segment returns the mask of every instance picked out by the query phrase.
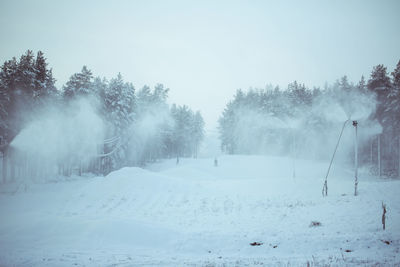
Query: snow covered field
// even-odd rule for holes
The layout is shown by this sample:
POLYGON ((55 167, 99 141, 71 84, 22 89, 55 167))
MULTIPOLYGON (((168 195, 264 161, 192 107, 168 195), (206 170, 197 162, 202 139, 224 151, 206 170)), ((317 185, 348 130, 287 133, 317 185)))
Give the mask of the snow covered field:
POLYGON ((214 159, 181 159, 178 166, 175 160, 168 160, 148 166, 148 169, 124 168, 105 177, 83 178, 61 182, 15 184, 0 185, 0 266, 223 266, 287 266, 354 265, 400 265, 400 181, 371 177, 361 171, 359 181, 359 196, 354 197, 353 171, 335 164, 328 180, 328 197, 323 198, 321 193, 328 162, 297 161, 296 178, 293 178, 292 160, 287 158, 256 156, 223 156, 218 159, 219 166, 214 168, 214 159), (381 223, 382 201, 388 206, 387 230, 383 232, 381 223), (310 227, 312 221, 321 222, 320 226, 310 227), (259 242, 260 246, 250 246, 254 242, 259 242))

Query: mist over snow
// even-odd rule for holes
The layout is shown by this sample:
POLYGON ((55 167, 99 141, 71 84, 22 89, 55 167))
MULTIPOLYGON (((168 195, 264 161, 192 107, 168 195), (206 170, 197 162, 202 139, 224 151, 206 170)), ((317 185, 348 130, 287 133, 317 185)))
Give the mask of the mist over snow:
POLYGON ((72 157, 86 161, 98 153, 98 145, 102 143, 104 139, 104 125, 103 121, 96 111, 95 103, 92 99, 82 98, 63 106, 49 106, 39 112, 37 119, 29 123, 13 140, 9 146, 31 157, 36 157, 45 162, 57 162, 61 160, 66 160, 72 157))
POLYGON ((337 158, 338 161, 351 163, 351 155, 354 150, 355 133, 352 124, 353 119, 358 121, 358 140, 362 146, 367 146, 373 137, 381 133, 382 127, 374 116, 378 102, 375 93, 357 87, 348 83, 345 76, 342 81, 337 82, 324 90, 318 89, 311 90, 296 82, 290 84, 286 90, 281 90, 270 86, 265 89, 250 89, 247 93, 239 90, 226 108, 220 119, 220 134, 222 142, 222 149, 229 153, 284 155, 288 156, 318 159, 329 159, 337 142, 343 124, 347 121, 337 158))
POLYGON ((400 0, 272 1, 183 1, 179 0, 125 1, 54 1, 0 0, 0 202, 0 266, 64 267, 75 266, 197 266, 201 267, 244 266, 400 266, 400 0))
POLYGON ((163 105, 159 106, 156 105, 146 106, 146 107, 128 129, 127 133, 129 141, 128 142, 128 153, 133 162, 139 162, 147 157, 145 153, 153 153, 156 155, 149 155, 150 159, 158 158, 159 149, 163 147, 166 136, 164 134, 174 128, 175 122, 172 117, 167 106, 163 105))
MULTIPOLYGON (((330 96, 322 95, 317 98, 313 104, 312 111, 315 114, 322 114, 322 117, 328 121, 335 122, 343 122, 348 119, 353 120, 359 120, 361 121, 368 120, 371 115, 375 112, 377 103, 376 96, 373 92, 354 90, 349 89, 347 90, 333 87, 330 96)), ((337 87, 340 85, 335 85, 333 86, 337 87)))

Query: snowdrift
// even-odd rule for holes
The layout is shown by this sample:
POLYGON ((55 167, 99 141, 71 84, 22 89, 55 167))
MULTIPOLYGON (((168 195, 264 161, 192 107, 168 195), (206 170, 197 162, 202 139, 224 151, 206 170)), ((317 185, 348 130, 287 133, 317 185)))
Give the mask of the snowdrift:
POLYGON ((257 156, 223 156, 218 159, 220 166, 214 167, 214 159, 181 159, 179 165, 172 159, 153 164, 146 169, 136 168, 125 168, 111 173, 107 176, 43 184, 29 184, 26 189, 12 194, 0 194, 0 265, 58 266, 141 265, 165 266, 206 265, 225 265, 251 266, 261 264, 290 264, 294 265, 319 264, 341 265, 348 264, 400 264, 400 203, 398 195, 400 191, 400 180, 381 180, 361 173, 359 180, 359 196, 353 197, 353 174, 350 168, 335 165, 328 180, 329 195, 324 199, 321 193, 327 162, 295 161, 289 158, 257 156), (383 231, 381 223, 382 201, 388 206, 387 230, 383 231))

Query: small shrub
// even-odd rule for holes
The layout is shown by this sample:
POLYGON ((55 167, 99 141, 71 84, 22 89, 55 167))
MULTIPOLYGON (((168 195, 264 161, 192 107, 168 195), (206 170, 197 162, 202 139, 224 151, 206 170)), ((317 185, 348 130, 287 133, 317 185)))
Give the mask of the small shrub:
POLYGON ((312 221, 309 226, 310 227, 318 227, 322 225, 321 222, 317 221, 312 221))

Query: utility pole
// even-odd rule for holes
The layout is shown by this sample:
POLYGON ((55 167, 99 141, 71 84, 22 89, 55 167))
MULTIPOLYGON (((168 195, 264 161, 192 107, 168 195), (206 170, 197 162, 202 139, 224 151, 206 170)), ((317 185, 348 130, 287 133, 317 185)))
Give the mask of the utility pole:
POLYGON ((292 147, 293 153, 292 151, 293 155, 293 179, 297 178, 296 177, 296 137, 294 129, 293 132, 293 143, 292 147))

